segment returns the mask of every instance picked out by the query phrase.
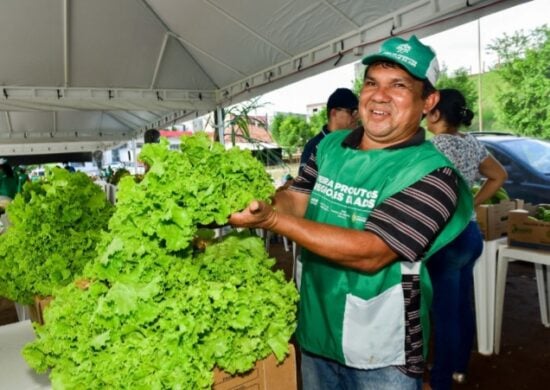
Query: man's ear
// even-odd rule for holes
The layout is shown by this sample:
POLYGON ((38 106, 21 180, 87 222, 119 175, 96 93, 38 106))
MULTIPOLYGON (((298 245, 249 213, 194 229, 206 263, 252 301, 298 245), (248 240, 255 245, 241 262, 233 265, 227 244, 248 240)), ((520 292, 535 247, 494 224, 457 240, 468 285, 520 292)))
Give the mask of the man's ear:
POLYGON ((428 96, 425 101, 423 110, 423 114, 425 115, 429 113, 436 106, 440 99, 440 95, 439 91, 435 91, 429 95, 428 96))

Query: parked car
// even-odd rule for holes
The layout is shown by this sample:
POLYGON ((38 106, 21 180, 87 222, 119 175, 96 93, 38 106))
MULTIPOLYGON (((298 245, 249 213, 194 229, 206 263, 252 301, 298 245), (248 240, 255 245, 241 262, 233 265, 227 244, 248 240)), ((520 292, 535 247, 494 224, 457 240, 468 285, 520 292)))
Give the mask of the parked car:
POLYGON ((550 205, 550 142, 533 138, 500 133, 491 133, 477 132, 473 134, 504 167, 508 174, 508 179, 503 186, 511 198, 522 199, 526 202, 534 204, 546 203, 550 205))

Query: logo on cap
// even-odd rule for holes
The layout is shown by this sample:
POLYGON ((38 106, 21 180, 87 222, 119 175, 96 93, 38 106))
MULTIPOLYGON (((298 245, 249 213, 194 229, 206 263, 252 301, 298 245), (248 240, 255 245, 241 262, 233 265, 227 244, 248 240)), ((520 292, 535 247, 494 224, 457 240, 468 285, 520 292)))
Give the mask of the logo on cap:
POLYGON ((397 52, 401 54, 406 54, 410 52, 411 48, 412 47, 408 44, 401 44, 396 47, 397 52))

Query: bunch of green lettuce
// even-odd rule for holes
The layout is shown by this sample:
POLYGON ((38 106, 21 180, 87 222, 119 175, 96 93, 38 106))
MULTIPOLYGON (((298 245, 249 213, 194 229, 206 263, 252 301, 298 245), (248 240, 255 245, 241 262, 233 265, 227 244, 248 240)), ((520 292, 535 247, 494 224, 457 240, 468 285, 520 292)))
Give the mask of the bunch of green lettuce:
POLYGON ((168 143, 163 137, 160 144, 146 144, 139 157, 151 168, 140 184, 127 177, 122 178, 119 184, 117 194, 117 211, 109 225, 112 230, 123 231, 130 231, 132 235, 139 234, 161 243, 170 251, 182 250, 189 246, 199 226, 213 224, 224 225, 231 213, 243 209, 254 199, 269 200, 274 191, 273 181, 266 171, 264 166, 249 152, 234 148, 227 151, 222 144, 211 142, 205 133, 199 133, 191 137, 182 137, 181 151, 170 150, 168 143))
POLYGON ((231 236, 217 244, 209 246, 204 253, 184 258, 173 257, 156 248, 143 257, 136 250, 130 259, 146 271, 142 273, 134 272, 123 275, 117 280, 93 280, 88 287, 82 289, 73 284, 61 290, 45 313, 45 326, 37 328, 38 340, 25 347, 24 356, 31 366, 41 373, 51 367, 50 377, 54 388, 78 388, 84 382, 90 388, 196 389, 212 387, 212 371, 215 365, 230 373, 244 372, 252 368, 255 362, 273 352, 281 361, 288 351, 288 342, 294 330, 297 293, 294 285, 285 281, 282 272, 270 271, 274 261, 268 258, 261 240, 256 237, 245 237, 241 234, 231 236))
POLYGON ((71 282, 76 275, 82 272, 84 265, 96 257, 96 246, 100 239, 101 232, 106 229, 114 208, 107 200, 102 190, 85 173, 71 173, 61 168, 55 168, 46 171, 45 179, 40 182, 26 184, 23 193, 16 196, 7 208, 7 212, 12 225, 0 237, 0 295, 21 303, 31 303, 35 295, 50 295, 56 287, 63 286, 71 282))
POLYGON ((196 226, 212 223, 224 224, 230 213, 242 208, 253 198, 267 198, 273 189, 269 176, 249 152, 227 151, 200 135, 183 139, 182 151, 170 151, 166 143, 146 145, 142 156, 151 168, 140 183, 124 178, 117 192, 117 209, 101 242, 95 260, 87 265, 80 281, 58 290, 45 314, 45 326, 36 326, 37 339, 25 347, 23 353, 30 366, 42 373, 49 369, 53 387, 63 389, 80 388, 84 382, 88 388, 204 389, 212 387, 214 366, 231 373, 241 373, 250 370, 256 361, 273 353, 281 361, 288 352, 288 342, 295 329, 297 292, 293 283, 286 281, 282 272, 272 270, 274 260, 268 257, 262 240, 245 232, 231 234, 213 241, 202 252, 192 245, 195 236, 205 232, 196 226))

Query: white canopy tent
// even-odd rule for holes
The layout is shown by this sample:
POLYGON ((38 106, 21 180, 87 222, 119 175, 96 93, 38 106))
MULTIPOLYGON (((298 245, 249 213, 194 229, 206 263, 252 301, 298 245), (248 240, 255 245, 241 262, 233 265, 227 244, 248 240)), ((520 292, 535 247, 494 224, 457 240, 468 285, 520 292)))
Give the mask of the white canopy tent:
POLYGON ((160 0, 3 0, 0 4, 0 89, 0 156, 107 150, 122 142, 140 137, 146 129, 169 125, 239 102, 341 65, 357 61, 364 55, 376 49, 381 41, 392 35, 407 36, 414 33, 420 37, 439 32, 477 18, 522 3, 526 0, 160 0))

